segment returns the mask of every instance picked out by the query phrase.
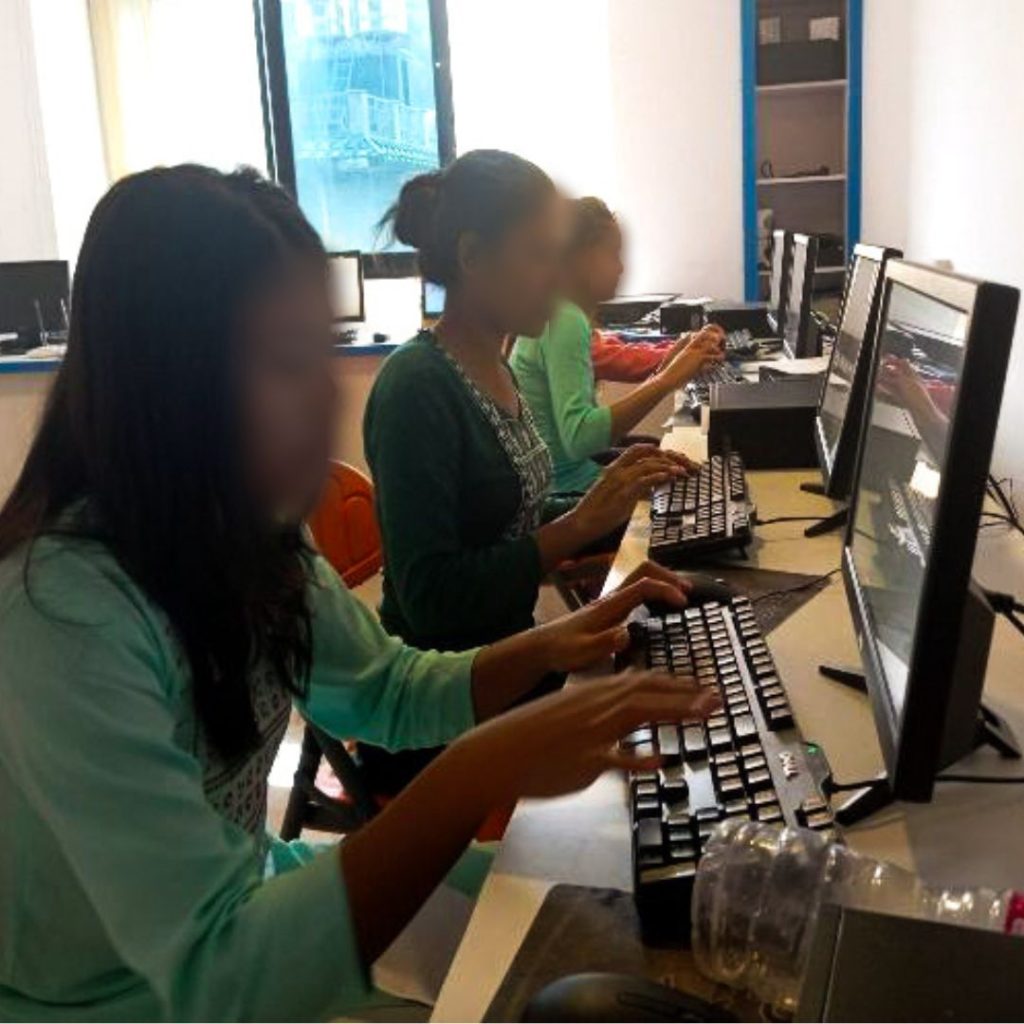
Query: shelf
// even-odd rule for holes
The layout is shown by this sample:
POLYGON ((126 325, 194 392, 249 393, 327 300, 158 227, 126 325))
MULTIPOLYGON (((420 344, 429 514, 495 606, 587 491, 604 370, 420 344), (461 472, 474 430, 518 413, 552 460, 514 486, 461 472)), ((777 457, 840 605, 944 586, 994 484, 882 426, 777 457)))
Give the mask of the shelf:
POLYGON ((815 184, 846 181, 846 174, 830 174, 826 175, 814 175, 783 177, 757 178, 757 186, 768 186, 802 184, 815 184))
POLYGON ((800 82, 782 83, 763 85, 757 85, 756 90, 758 95, 786 94, 812 92, 843 91, 848 83, 846 78, 800 82))

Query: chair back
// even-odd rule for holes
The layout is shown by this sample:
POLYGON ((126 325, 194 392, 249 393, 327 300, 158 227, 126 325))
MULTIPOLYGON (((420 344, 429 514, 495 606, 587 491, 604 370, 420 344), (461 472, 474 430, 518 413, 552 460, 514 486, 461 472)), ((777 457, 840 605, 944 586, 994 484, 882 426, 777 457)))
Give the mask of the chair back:
POLYGON ((355 587, 376 574, 383 565, 382 541, 375 514, 373 485, 369 478, 353 466, 332 460, 328 478, 319 502, 307 521, 320 551, 349 587, 355 587))

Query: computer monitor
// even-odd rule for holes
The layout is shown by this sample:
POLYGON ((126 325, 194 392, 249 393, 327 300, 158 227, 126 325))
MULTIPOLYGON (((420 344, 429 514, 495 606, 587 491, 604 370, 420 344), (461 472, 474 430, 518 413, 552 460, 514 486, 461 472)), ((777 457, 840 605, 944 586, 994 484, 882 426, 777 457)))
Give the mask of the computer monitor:
POLYGON ((334 323, 359 322, 365 321, 364 296, 364 288, 361 255, 359 251, 328 253, 328 285, 334 323))
POLYGON ((769 276, 769 295, 767 307, 767 317, 770 327, 776 335, 782 336, 785 324, 793 250, 791 233, 782 229, 773 230, 772 243, 772 258, 769 276))
POLYGON ((821 355, 821 344, 816 325, 811 317, 811 303, 817 260, 818 241, 816 237, 798 233, 792 235, 792 257, 782 334, 787 355, 791 358, 806 358, 821 355))
POLYGON ((421 287, 421 307, 423 319, 428 320, 435 320, 440 318, 444 312, 446 290, 444 286, 423 280, 421 287))
POLYGON ((861 429, 881 297, 884 268, 887 260, 902 255, 898 250, 859 243, 854 249, 846 284, 842 311, 814 424, 814 434, 825 495, 843 500, 849 495, 861 429))
POLYGON ((972 563, 1019 298, 1018 290, 892 259, 886 265, 874 367, 843 554, 843 574, 889 783, 895 799, 930 800, 936 773, 967 753, 979 742, 980 700, 993 621, 991 607, 971 581, 972 563))
POLYGON ((61 331, 67 327, 67 306, 69 299, 69 270, 67 261, 53 261, 0 262, 0 334, 13 333, 37 334, 42 332, 61 331))

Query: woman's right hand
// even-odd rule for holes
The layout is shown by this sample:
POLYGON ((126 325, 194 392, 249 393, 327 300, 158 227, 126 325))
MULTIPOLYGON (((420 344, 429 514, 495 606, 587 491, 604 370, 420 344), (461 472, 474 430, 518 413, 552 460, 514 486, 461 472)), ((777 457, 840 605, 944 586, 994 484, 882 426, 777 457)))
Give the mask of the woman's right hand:
POLYGON ((633 445, 603 470, 600 477, 582 497, 572 512, 581 547, 600 539, 627 520, 638 500, 649 496, 653 487, 674 477, 688 475, 698 468, 685 455, 658 448, 652 445, 633 445))
POLYGON ((577 684, 493 718, 460 738, 449 753, 462 760, 464 779, 476 779, 488 788, 487 801, 493 806, 523 797, 552 797, 587 787, 603 771, 613 768, 637 771, 657 769, 660 758, 638 755, 617 746, 619 740, 646 722, 705 719, 721 705, 716 688, 699 687, 693 679, 650 672, 630 672, 577 684))
POLYGON ((724 360, 724 333, 718 325, 709 325, 696 332, 691 334, 684 344, 675 351, 658 372, 668 388, 673 389, 680 387, 706 368, 724 360))

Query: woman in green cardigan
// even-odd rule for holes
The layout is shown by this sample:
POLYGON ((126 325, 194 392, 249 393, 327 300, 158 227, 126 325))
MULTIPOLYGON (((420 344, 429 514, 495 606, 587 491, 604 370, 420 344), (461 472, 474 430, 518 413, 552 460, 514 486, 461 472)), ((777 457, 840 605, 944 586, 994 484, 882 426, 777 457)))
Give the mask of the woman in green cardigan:
POLYGON ((585 196, 570 203, 569 236, 563 271, 563 298, 541 334, 522 333, 516 340, 510 361, 527 403, 552 454, 555 488, 563 492, 584 491, 594 483, 602 470, 595 456, 628 442, 627 434, 661 402, 707 366, 722 360, 724 334, 717 325, 680 338, 657 371, 613 403, 604 406, 597 401, 592 356, 593 319, 600 304, 616 296, 624 269, 622 232, 614 215, 600 199, 585 196))
POLYGON ((468 153, 443 170, 408 181, 389 216, 397 239, 416 249, 423 278, 446 287, 445 313, 432 331, 423 331, 391 356, 377 376, 364 417, 364 445, 374 481, 385 553, 382 623, 406 642, 456 651, 503 637, 532 625, 539 587, 547 572, 622 525, 638 499, 657 483, 686 470, 687 460, 644 446, 620 461, 578 502, 551 496, 551 457, 502 353, 507 337, 541 329, 552 311, 557 291, 562 250, 562 202, 548 176, 535 165, 512 154, 488 150, 468 153))
POLYGON ((300 524, 324 479, 334 400, 325 253, 319 239, 287 195, 254 175, 180 166, 127 177, 112 188, 91 217, 76 270, 68 351, 23 471, 0 516, 0 1020, 178 1020, 327 1019, 350 1013, 369 994, 369 968, 449 870, 492 807, 523 796, 554 795, 585 785, 607 766, 655 767, 613 745, 643 721, 705 716, 713 706, 706 693, 675 678, 645 674, 596 681, 503 714, 547 672, 579 666, 623 645, 622 617, 644 597, 682 604, 681 589, 648 579, 566 620, 479 649, 453 654, 418 651, 387 635, 304 540, 300 524), (272 839, 265 832, 267 777, 294 701, 324 730, 396 747, 451 742, 451 746, 374 820, 340 844, 318 849, 272 839))

